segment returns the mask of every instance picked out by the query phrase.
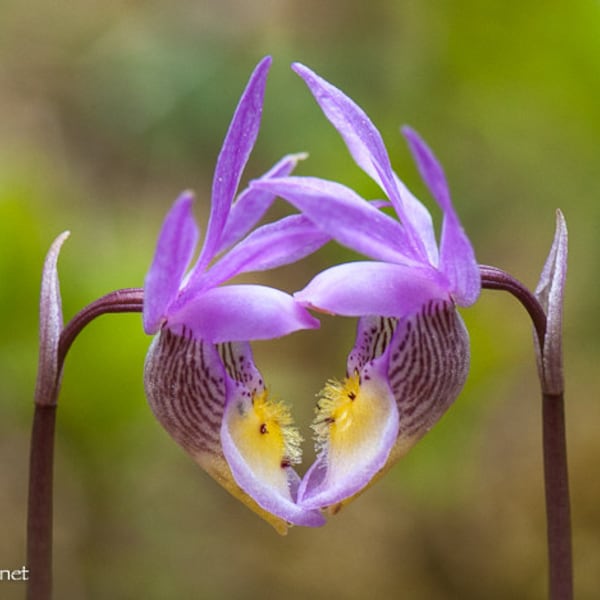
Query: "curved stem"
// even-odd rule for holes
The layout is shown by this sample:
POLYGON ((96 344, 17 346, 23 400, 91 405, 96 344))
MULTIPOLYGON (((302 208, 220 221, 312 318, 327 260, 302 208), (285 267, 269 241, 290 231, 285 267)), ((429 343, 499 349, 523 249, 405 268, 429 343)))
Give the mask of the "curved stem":
POLYGON ((61 333, 58 348, 58 356, 59 374, 60 374, 67 353, 75 339, 84 327, 96 318, 104 314, 113 313, 142 312, 143 306, 143 288, 126 288, 109 293, 88 305, 73 317, 70 322, 66 325, 61 333))
POLYGON ((547 321, 545 311, 533 293, 519 281, 504 271, 495 267, 484 265, 480 265, 480 270, 482 282, 482 288, 487 289, 493 289, 506 291, 512 294, 522 305, 529 314, 532 321, 542 348, 546 332, 547 321))
POLYGON ((62 329, 58 340, 57 359, 53 374, 48 375, 55 378, 51 382, 36 389, 34 418, 31 437, 29 487, 27 526, 27 563, 29 574, 27 593, 27 600, 50 600, 52 592, 53 465, 56 410, 62 370, 67 353, 75 339, 85 326, 101 314, 114 313, 141 312, 143 307, 143 289, 131 288, 112 292, 93 302, 82 310, 62 329))
MULTIPOLYGON (((549 394, 543 389, 542 396, 543 450, 549 569, 549 599, 554 600, 573 600, 573 577, 568 472, 566 446, 566 435, 563 392, 549 394)), ((529 314, 533 322, 539 342, 538 348, 541 353, 544 349, 547 326, 546 313, 538 300, 524 285, 507 273, 494 267, 480 265, 483 288, 507 291, 517 298, 529 314)))

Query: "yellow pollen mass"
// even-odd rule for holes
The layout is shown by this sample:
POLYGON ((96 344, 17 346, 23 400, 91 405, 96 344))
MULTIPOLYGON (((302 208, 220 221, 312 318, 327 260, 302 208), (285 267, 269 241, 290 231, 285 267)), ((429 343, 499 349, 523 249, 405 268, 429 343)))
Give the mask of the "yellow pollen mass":
POLYGON ((267 389, 253 395, 252 401, 241 402, 238 406, 233 407, 229 422, 231 435, 244 458, 256 469, 268 471, 299 462, 301 438, 293 423, 288 407, 282 403, 270 400, 267 389))
POLYGON ((337 433, 341 433, 351 428, 355 418, 355 404, 358 399, 360 405, 360 380, 358 372, 341 382, 337 380, 329 380, 321 392, 316 411, 316 417, 313 427, 319 444, 324 444, 337 433))
POLYGON ((328 448, 330 453, 344 452, 344 448, 348 450, 353 447, 357 450, 363 443, 368 442, 369 436, 376 436, 389 410, 386 393, 373 383, 369 385, 361 385, 359 374, 355 373, 341 382, 336 380, 329 380, 321 393, 317 404, 316 417, 312 427, 315 432, 318 449, 328 448))

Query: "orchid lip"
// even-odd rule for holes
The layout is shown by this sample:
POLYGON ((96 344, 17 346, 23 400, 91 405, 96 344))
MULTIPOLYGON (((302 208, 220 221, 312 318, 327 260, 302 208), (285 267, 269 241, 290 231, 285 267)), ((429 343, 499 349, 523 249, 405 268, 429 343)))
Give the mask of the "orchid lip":
POLYGON ((333 514, 367 488, 412 448, 448 410, 461 390, 468 374, 469 358, 469 342, 467 333, 452 301, 429 301, 411 315, 400 318, 362 317, 359 322, 355 345, 348 358, 346 379, 342 382, 330 381, 321 394, 313 427, 317 434, 317 458, 302 480, 298 494, 298 504, 307 509, 324 509, 333 514))
POLYGON ((202 468, 228 491, 269 523, 280 533, 286 533, 288 524, 316 527, 325 522, 318 511, 304 508, 296 502, 300 479, 291 466, 299 461, 299 438, 284 407, 269 400, 261 375, 255 367, 249 343, 229 343, 217 345, 197 340, 187 330, 178 335, 165 328, 156 336, 146 359, 145 374, 145 390, 151 409, 165 429, 183 449, 187 451, 202 468))
POLYGON ((344 382, 329 382, 323 390, 314 426, 321 454, 302 480, 299 491, 299 504, 305 508, 323 508, 340 502, 352 496, 368 485, 371 479, 384 467, 398 434, 399 420, 397 406, 390 389, 385 382, 384 372, 385 360, 368 365, 361 374, 357 372, 346 378, 344 382))

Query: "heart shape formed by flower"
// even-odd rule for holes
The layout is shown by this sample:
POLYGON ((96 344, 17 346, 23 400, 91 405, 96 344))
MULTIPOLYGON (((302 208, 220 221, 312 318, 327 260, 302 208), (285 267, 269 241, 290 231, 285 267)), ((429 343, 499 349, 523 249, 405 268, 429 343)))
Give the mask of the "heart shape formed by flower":
POLYGON ((439 251, 428 212, 394 175, 380 135, 363 111, 341 92, 301 65, 295 65, 327 116, 341 134, 355 160, 385 191, 390 202, 369 203, 342 185, 321 179, 289 176, 301 155, 288 155, 235 199, 242 172, 258 135, 269 57, 256 67, 238 105, 218 160, 213 183, 211 210, 203 246, 193 267, 188 271, 200 236, 191 211, 193 197, 184 192, 165 219, 145 285, 144 326, 147 333, 156 334, 145 364, 145 388, 151 408, 165 429, 212 477, 283 534, 289 525, 322 526, 324 509, 334 512, 373 482, 429 430, 456 398, 468 374, 470 340, 455 306, 472 304, 480 291, 479 273, 473 251, 454 211, 443 172, 430 150, 412 130, 405 131, 423 177, 445 214, 439 251), (360 318, 344 381, 330 381, 321 393, 314 425, 318 457, 302 479, 293 468, 300 460, 300 437, 285 406, 272 400, 253 359, 249 340, 273 338, 320 325, 306 308, 360 318), (258 285, 220 285, 239 273, 268 269, 294 262, 315 251, 332 238, 376 260, 352 263, 327 269, 293 297, 278 290, 258 285), (251 231, 278 194, 303 211, 251 231), (389 204, 396 210, 400 223, 379 209, 389 204))

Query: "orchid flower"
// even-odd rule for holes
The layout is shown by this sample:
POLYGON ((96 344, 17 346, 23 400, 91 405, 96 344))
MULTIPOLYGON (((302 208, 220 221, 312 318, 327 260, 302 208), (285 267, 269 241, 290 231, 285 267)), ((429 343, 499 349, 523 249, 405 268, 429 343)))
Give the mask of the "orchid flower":
MULTIPOLYGON (((261 285, 220 285, 239 273, 267 269, 296 261, 322 246, 329 238, 305 216, 293 215, 250 231, 276 197, 271 192, 248 188, 234 200, 242 173, 258 134, 267 74, 271 61, 268 56, 256 67, 239 102, 219 156, 213 181, 211 209, 205 238, 196 263, 186 275, 200 236, 192 214, 193 196, 188 192, 181 194, 168 214, 160 232, 154 258, 145 281, 143 316, 145 333, 156 334, 145 364, 145 389, 151 409, 165 429, 214 479, 283 534, 289 524, 320 526, 325 521, 319 512, 296 504, 300 478, 292 467, 300 460, 300 437, 284 404, 272 400, 254 363, 249 340, 275 338, 303 328, 318 328, 319 322, 289 294, 261 285)), ((263 180, 290 174, 300 156, 287 156, 263 176, 263 180)))
POLYGON ((471 245, 454 210, 443 170, 428 147, 412 129, 403 130, 425 183, 445 215, 438 249, 429 211, 408 190, 393 171, 381 135, 361 108, 344 94, 303 65, 295 64, 293 68, 305 81, 325 115, 341 135, 354 160, 384 191, 389 202, 369 203, 342 184, 315 178, 287 176, 256 181, 253 188, 281 195, 338 242, 373 259, 339 265, 322 272, 294 297, 305 306, 331 314, 359 317, 355 346, 349 354, 345 380, 328 382, 318 400, 314 425, 318 457, 303 479, 298 492, 298 503, 305 508, 328 508, 332 514, 381 475, 402 456, 436 423, 456 398, 464 384, 469 368, 469 337, 455 305, 468 306, 477 299, 481 287, 480 274, 471 245), (400 222, 380 210, 382 205, 392 205, 400 222))

